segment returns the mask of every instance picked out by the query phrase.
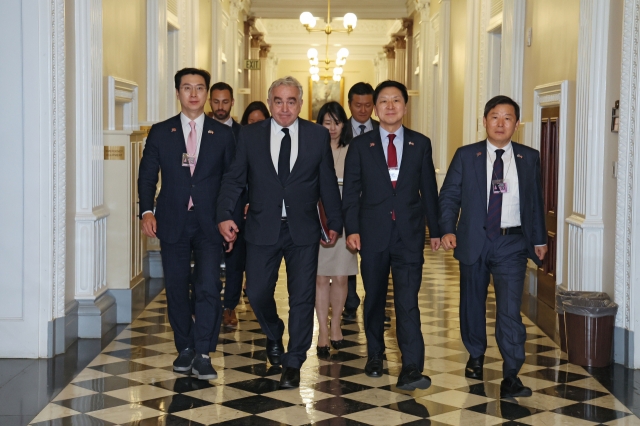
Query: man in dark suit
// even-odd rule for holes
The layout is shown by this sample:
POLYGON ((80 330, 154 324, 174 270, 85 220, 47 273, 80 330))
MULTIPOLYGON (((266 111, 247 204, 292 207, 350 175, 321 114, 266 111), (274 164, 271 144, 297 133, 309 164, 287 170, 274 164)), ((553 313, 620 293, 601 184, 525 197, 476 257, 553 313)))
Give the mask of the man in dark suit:
POLYGON ((521 317, 520 308, 528 257, 540 265, 547 251, 545 222, 540 171, 540 157, 538 151, 511 141, 519 123, 519 105, 507 96, 496 96, 486 103, 483 120, 488 139, 458 149, 451 162, 439 196, 440 216, 439 221, 444 250, 454 249, 454 257, 460 261, 460 284, 461 288, 460 315, 462 339, 470 355, 465 372, 466 377, 482 380, 484 356, 487 345, 485 308, 490 275, 493 276, 497 310, 495 337, 504 360, 501 397, 531 396, 531 389, 523 385, 517 375, 525 359, 524 345, 526 338, 526 330, 521 317))
POLYGON ((364 373, 370 377, 381 377, 383 373, 384 331, 384 313, 390 268, 393 278, 398 345, 402 355, 402 370, 398 379, 398 388, 408 390, 429 388, 431 380, 422 374, 424 363, 424 342, 422 337, 418 299, 418 293, 421 286, 425 235, 425 216, 429 227, 432 251, 440 247, 440 234, 437 221, 437 186, 430 139, 401 125, 407 109, 408 95, 406 87, 399 82, 387 80, 376 87, 374 97, 376 113, 380 120, 380 130, 363 134, 352 141, 345 160, 343 207, 348 246, 353 250, 360 250, 362 278, 366 294, 364 305, 364 316, 368 355, 364 373))
POLYGON ((235 149, 232 130, 203 114, 210 80, 208 71, 186 67, 175 74, 176 95, 182 106, 181 114, 151 127, 139 168, 139 198, 142 230, 148 237, 157 237, 160 241, 170 324, 173 330, 176 347, 179 354, 173 365, 174 371, 185 372, 191 370, 200 379, 207 380, 218 378, 209 358, 210 347, 215 349, 218 337, 221 318, 219 268, 223 240, 216 227, 215 204, 223 174, 233 159, 235 149), (195 255, 198 272, 194 285, 195 295, 195 322, 192 318, 189 300, 189 275, 192 250, 195 255), (162 173, 162 185, 155 212, 153 208, 159 171, 162 173))
MULTIPOLYGON (((245 189, 238 199, 237 206, 234 212, 234 220, 240 231, 231 251, 224 253, 225 271, 225 282, 223 306, 223 326, 235 329, 238 323, 235 310, 240 298, 246 259, 246 245, 243 232, 244 228, 244 208, 248 201, 248 194, 245 189)), ((219 82, 211 85, 209 102, 212 110, 212 118, 232 128, 235 142, 237 142, 241 126, 229 115, 234 104, 233 90, 231 86, 223 82, 219 82)))
POLYGON ((321 229, 317 209, 318 200, 322 200, 327 217, 331 244, 335 242, 342 229, 341 202, 330 146, 329 131, 323 127, 298 118, 302 105, 302 87, 294 77, 286 77, 273 82, 268 93, 268 102, 273 118, 245 126, 240 131, 236 157, 229 171, 225 174, 218 202, 218 219, 220 232, 227 241, 234 241, 239 230, 234 220, 234 211, 239 196, 248 183, 250 190, 245 235, 247 246, 247 295, 259 323, 267 336, 267 355, 272 365, 283 365, 280 388, 299 387, 300 370, 311 344, 313 327, 318 255, 321 229), (287 353, 283 353, 282 337, 285 323, 278 317, 274 295, 277 273, 284 255, 287 268, 287 282, 289 297, 289 340, 287 353))
MULTIPOLYGON (((351 141, 354 137, 379 128, 379 122, 371 118, 374 105, 373 99, 374 89, 369 83, 362 82, 358 82, 351 87, 348 93, 348 106, 351 113, 351 117, 347 125, 347 141, 351 141)), ((348 320, 355 320, 356 316, 356 311, 360 304, 360 299, 356 290, 356 275, 348 276, 348 292, 343 313, 343 319, 348 320)), ((385 315, 385 321, 391 321, 389 317, 385 315)))

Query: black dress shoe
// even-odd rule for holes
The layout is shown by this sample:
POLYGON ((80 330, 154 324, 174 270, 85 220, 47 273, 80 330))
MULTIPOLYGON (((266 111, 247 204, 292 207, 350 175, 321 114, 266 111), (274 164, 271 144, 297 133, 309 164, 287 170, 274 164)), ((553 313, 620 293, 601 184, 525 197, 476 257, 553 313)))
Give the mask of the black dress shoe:
POLYGON ((381 355, 373 355, 369 357, 365 366, 365 374, 369 377, 376 377, 374 378, 382 377, 383 373, 383 363, 381 355))
POLYGON ((272 365, 277 366, 281 365, 281 358, 284 351, 284 346, 281 338, 277 340, 273 340, 267 339, 267 344, 266 348, 267 356, 269 361, 272 365))
POLYGON ((317 346, 317 355, 322 356, 328 356, 330 353, 330 346, 328 345, 326 346, 317 346))
POLYGON ((282 373, 281 378, 279 384, 280 389, 288 389, 295 388, 299 387, 300 379, 300 369, 291 367, 284 367, 282 373))
POLYGON ((428 389, 431 385, 431 379, 427 376, 422 375, 420 371, 414 366, 410 365, 402 369, 398 379, 397 386, 395 386, 399 389, 411 391, 418 389, 428 389))
POLYGON ((474 379, 479 380, 483 380, 483 369, 484 355, 474 358, 470 356, 465 369, 465 377, 474 379))
POLYGON ((528 397, 532 395, 532 390, 528 387, 524 386, 519 378, 514 376, 510 376, 503 379, 500 386, 500 398, 528 397))
POLYGON ((339 350, 344 348, 345 346, 344 339, 340 339, 342 340, 330 340, 331 345, 334 349, 339 350))
POLYGON ((177 372, 187 372, 191 370, 194 359, 196 355, 195 350, 188 348, 186 348, 181 351, 176 359, 173 363, 173 370, 177 372))
POLYGON ((356 319, 356 310, 348 310, 345 308, 342 314, 342 317, 344 320, 353 321, 356 319))

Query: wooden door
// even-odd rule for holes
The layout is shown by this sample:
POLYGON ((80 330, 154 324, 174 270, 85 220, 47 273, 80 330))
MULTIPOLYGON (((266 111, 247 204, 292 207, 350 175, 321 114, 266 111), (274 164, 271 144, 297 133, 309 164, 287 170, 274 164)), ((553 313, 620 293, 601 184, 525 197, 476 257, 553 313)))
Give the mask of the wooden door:
POLYGON ((542 109, 541 136, 540 144, 541 166, 541 171, 547 238, 548 251, 541 267, 538 268, 537 276, 538 280, 538 298, 551 307, 555 307, 556 268, 557 252, 557 216, 558 194, 558 127, 559 107, 551 107, 542 109))

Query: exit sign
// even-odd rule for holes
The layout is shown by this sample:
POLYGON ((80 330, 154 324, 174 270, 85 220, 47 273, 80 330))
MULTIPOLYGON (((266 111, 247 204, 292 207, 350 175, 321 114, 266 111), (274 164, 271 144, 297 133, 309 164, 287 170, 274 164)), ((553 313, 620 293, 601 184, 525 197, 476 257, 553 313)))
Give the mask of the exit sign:
POLYGON ((244 62, 244 69, 249 70, 260 70, 261 68, 259 59, 246 59, 244 62))

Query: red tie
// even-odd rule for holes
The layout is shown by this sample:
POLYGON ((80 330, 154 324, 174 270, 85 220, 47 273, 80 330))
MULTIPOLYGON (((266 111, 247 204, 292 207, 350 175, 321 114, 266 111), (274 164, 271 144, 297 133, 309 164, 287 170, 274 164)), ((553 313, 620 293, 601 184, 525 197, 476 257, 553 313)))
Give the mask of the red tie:
MULTIPOLYGON (((394 168, 398 167, 397 154, 396 148, 393 142, 396 136, 395 134, 388 134, 389 141, 387 155, 388 168, 394 168)), ((396 182, 395 180, 391 182, 394 190, 396 186, 396 182)), ((392 211, 392 220, 396 219, 395 215, 395 211, 392 211)))

